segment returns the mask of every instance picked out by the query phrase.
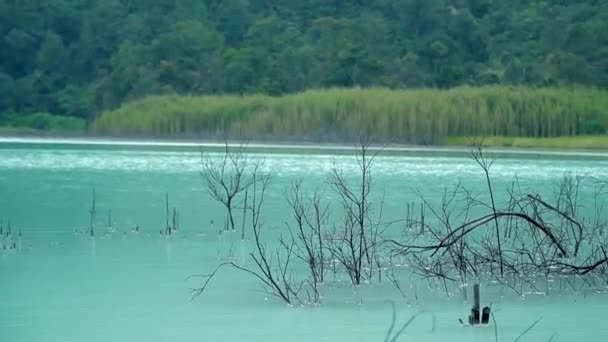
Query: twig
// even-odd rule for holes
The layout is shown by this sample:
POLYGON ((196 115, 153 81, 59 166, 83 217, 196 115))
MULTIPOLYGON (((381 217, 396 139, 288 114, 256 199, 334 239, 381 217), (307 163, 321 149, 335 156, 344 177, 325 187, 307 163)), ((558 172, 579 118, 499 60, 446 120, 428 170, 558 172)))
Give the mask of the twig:
POLYGON ((542 317, 541 317, 532 324, 517 337, 514 341, 515 342, 517 342, 525 335, 537 325, 542 319, 542 317))
POLYGON ((395 327, 396 321, 396 304, 392 301, 387 301, 391 304, 392 314, 391 323, 388 331, 384 341, 387 342, 395 342, 403 333, 412 322, 416 319, 418 315, 416 314, 410 317, 396 333, 392 336, 393 331, 395 327))

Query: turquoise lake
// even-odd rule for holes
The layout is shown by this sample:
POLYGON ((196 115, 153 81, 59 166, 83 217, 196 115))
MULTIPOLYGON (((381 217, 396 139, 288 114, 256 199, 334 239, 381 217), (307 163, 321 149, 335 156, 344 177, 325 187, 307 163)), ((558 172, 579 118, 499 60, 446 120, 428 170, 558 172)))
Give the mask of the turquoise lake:
MULTIPOLYGON (((462 327, 457 320, 466 316, 471 305, 457 295, 448 296, 424 281, 404 277, 403 281, 416 298, 401 295, 389 282, 364 286, 355 294, 344 273, 327 277, 321 305, 290 307, 261 291, 256 279, 232 269, 223 269, 200 297, 192 299, 191 289, 200 285, 200 279, 187 277, 210 272, 228 254, 251 265, 247 255, 253 246, 250 237, 241 242, 240 232, 217 236, 225 216, 223 209, 206 194, 201 177, 201 156, 213 158, 222 150, 217 145, 89 142, 4 139, 0 144, 0 218, 5 226, 11 222, 11 237, 3 237, 0 252, 0 341, 22 342, 29 341, 146 341, 384 341, 391 317, 389 299, 398 307, 398 324, 416 313, 421 313, 398 341, 495 341, 495 327, 462 327), (167 238, 159 234, 165 225, 165 193, 179 213, 180 230, 167 238), (93 187, 96 194, 95 238, 88 235, 93 187)), ((608 327, 605 323, 608 295, 599 292, 582 294, 555 293, 518 296, 506 289, 492 288, 482 300, 493 302, 499 341, 514 341, 533 321, 543 318, 521 341, 608 341, 608 327)), ((374 198, 385 198, 384 220, 398 220, 404 217, 406 203, 419 201, 419 195, 438 203, 445 188, 459 183, 482 194, 485 188, 485 176, 464 150, 387 149, 374 161, 374 198)), ((282 194, 286 186, 300 177, 309 188, 319 187, 330 205, 338 200, 325 181, 333 163, 354 177, 358 166, 351 150, 343 148, 251 146, 247 155, 253 160, 264 160, 264 169, 274 174, 263 208, 264 236, 271 240, 283 233, 291 214, 282 194)), ((529 191, 549 197, 561 177, 567 172, 608 180, 608 155, 597 153, 551 153, 539 151, 498 151, 491 173, 498 201, 504 200, 505 190, 515 179, 529 191)))

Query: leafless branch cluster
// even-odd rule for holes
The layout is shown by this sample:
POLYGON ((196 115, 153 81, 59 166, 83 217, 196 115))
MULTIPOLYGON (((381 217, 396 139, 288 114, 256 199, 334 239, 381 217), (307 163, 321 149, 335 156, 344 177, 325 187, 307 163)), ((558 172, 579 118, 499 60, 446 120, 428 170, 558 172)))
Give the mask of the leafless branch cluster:
POLYGON ((467 283, 486 281, 522 294, 528 291, 548 293, 551 284, 576 291, 586 288, 600 289, 608 280, 608 262, 606 229, 608 224, 603 214, 607 184, 595 179, 566 173, 551 196, 523 189, 517 178, 497 197, 491 179, 494 160, 479 144, 473 147, 471 157, 481 169, 485 186, 474 191, 460 184, 445 188, 439 203, 432 203, 419 193, 420 218, 414 216, 417 206, 408 204, 405 220, 383 222, 384 197, 374 193, 373 168, 377 152, 372 151, 368 140, 362 139, 357 151, 357 173, 347 175, 337 164, 332 167, 325 181, 338 199, 330 204, 325 193, 318 191, 306 191, 302 180, 295 181, 284 190, 284 198, 290 209, 291 217, 277 243, 268 245, 263 237, 262 204, 271 179, 270 173, 262 171, 263 162, 251 162, 240 151, 234 152, 226 148, 224 157, 214 162, 203 162, 203 178, 210 195, 225 206, 230 217, 238 193, 247 193, 243 211, 243 230, 246 226, 253 236, 254 247, 250 255, 255 265, 248 268, 233 262, 223 263, 211 274, 204 276, 206 281, 194 294, 201 294, 217 271, 227 265, 249 273, 258 279, 267 292, 288 303, 319 303, 321 299, 320 287, 329 268, 340 268, 355 286, 371 281, 377 273, 380 282, 383 273, 404 296, 408 290, 399 280, 398 267, 410 267, 409 277, 421 277, 451 295, 454 287, 460 287, 466 299, 467 283), (297 280, 292 271, 304 266, 309 276, 297 280), (580 196, 590 189, 594 190, 592 198, 580 196), (399 224, 398 230, 389 229, 399 224))
POLYGON ((298 180, 290 185, 284 192, 284 196, 291 209, 293 224, 286 223, 290 236, 290 241, 281 237, 281 243, 285 250, 295 246, 295 254, 308 268, 310 276, 306 289, 309 302, 316 303, 320 301, 319 285, 323 283, 325 274, 325 267, 328 262, 327 255, 327 246, 325 237, 326 233, 324 229, 327 225, 329 217, 329 207, 322 202, 323 194, 317 190, 308 198, 304 192, 302 180, 298 180))
POLYGON ((372 183, 372 168, 377 152, 371 154, 369 140, 362 138, 357 157, 359 169, 358 180, 354 183, 345 177, 341 169, 336 164, 329 173, 327 181, 339 198, 345 215, 329 230, 329 205, 323 202, 324 193, 317 191, 310 193, 304 191, 302 181, 293 182, 284 192, 284 197, 291 210, 292 221, 286 223, 288 235, 281 235, 280 244, 271 251, 262 238, 261 206, 265 192, 270 183, 270 174, 261 171, 262 163, 249 161, 243 153, 242 148, 235 152, 226 147, 224 156, 218 160, 203 159, 203 181, 210 196, 225 206, 231 227, 234 227, 233 212, 236 197, 242 192, 246 193, 243 218, 249 214, 249 226, 253 234, 255 249, 250 255, 256 265, 255 269, 248 269, 231 262, 222 264, 211 274, 203 276, 206 280, 203 286, 194 290, 195 295, 202 293, 215 273, 224 266, 229 265, 252 274, 260 281, 267 291, 288 303, 303 302, 303 293, 307 294, 307 303, 316 303, 320 301, 319 285, 323 283, 327 266, 332 262, 341 264, 354 285, 360 285, 363 280, 369 280, 376 272, 381 270, 378 248, 382 240, 381 235, 383 199, 377 206, 371 202, 372 183), (306 281, 296 280, 289 271, 294 259, 306 265, 309 275, 306 281))
POLYGON ((383 204, 383 199, 377 207, 372 206, 371 196, 373 185, 372 170, 378 151, 372 153, 369 149, 370 143, 368 139, 361 139, 359 147, 357 151, 358 179, 353 183, 349 181, 340 167, 334 164, 328 176, 328 183, 339 197, 343 215, 341 221, 336 224, 332 235, 328 240, 328 244, 332 257, 341 264, 350 278, 353 285, 360 285, 362 281, 371 279, 375 271, 380 269, 379 265, 378 246, 381 241, 380 233, 383 204))
POLYGON ((229 266, 248 273, 258 279, 266 292, 271 295, 279 298, 290 305, 296 302, 301 302, 299 295, 302 289, 302 282, 296 281, 291 271, 291 265, 295 255, 295 242, 287 243, 275 248, 268 248, 262 238, 262 233, 264 226, 261 215, 266 192, 271 183, 271 174, 262 170, 263 162, 257 162, 249 169, 249 165, 243 165, 242 170, 248 170, 248 175, 244 171, 239 177, 248 179, 245 189, 251 193, 251 199, 245 210, 249 212, 250 220, 249 225, 253 233, 255 248, 249 255, 254 262, 255 266, 250 268, 239 265, 233 261, 220 264, 211 274, 197 276, 204 279, 202 286, 193 290, 193 297, 202 294, 217 272, 225 266, 229 266))
POLYGON ((260 165, 256 165, 253 170, 251 187, 252 193, 251 205, 249 209, 251 217, 251 227, 253 232, 255 244, 255 251, 250 253, 251 258, 253 259, 257 267, 256 271, 269 293, 279 297, 289 305, 295 300, 300 301, 299 294, 302 284, 297 282, 291 272, 290 265, 294 256, 295 243, 287 244, 283 248, 277 247, 272 252, 268 251, 264 243, 261 238, 261 233, 263 226, 261 219, 262 206, 265 193, 271 181, 271 175, 260 170, 260 165))
POLYGON ((575 290, 584 287, 597 288, 597 281, 606 282, 608 273, 608 258, 604 233, 607 223, 601 214, 604 207, 604 185, 590 178, 565 174, 558 185, 553 198, 544 198, 538 193, 524 191, 516 179, 508 189, 504 206, 499 208, 496 204, 490 180, 490 167, 492 163, 481 148, 477 147, 472 158, 480 165, 486 178, 490 200, 485 201, 461 185, 445 191, 440 205, 432 205, 424 200, 427 211, 432 214, 428 234, 415 236, 399 241, 391 239, 396 255, 408 255, 418 274, 425 278, 439 280, 448 292, 448 283, 459 282, 463 285, 470 279, 487 279, 520 293, 526 290, 547 293, 549 283, 558 282, 575 290), (594 199, 581 199, 578 192, 583 185, 594 188, 594 199), (538 289, 539 280, 544 280, 545 289, 538 289), (583 215, 583 209, 592 214, 583 215), (576 281, 582 286, 576 287, 576 281))
POLYGON ((234 231, 235 227, 234 210, 236 206, 237 196, 246 190, 251 184, 252 180, 249 176, 252 168, 259 167, 259 162, 254 162, 250 160, 244 150, 244 146, 240 145, 236 147, 232 147, 226 142, 224 148, 224 152, 219 158, 208 157, 201 151, 202 176, 203 184, 208 194, 215 200, 220 203, 225 207, 227 215, 229 228, 234 231))

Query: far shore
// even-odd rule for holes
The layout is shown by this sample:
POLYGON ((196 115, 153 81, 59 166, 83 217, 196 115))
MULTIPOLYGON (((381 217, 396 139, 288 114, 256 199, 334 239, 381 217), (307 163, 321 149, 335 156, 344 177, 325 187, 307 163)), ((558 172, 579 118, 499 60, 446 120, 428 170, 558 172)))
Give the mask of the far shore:
MULTIPOLYGON (((7 144, 22 145, 48 145, 113 147, 152 148, 169 148, 190 150, 209 149, 222 149, 226 142, 218 139, 176 139, 135 137, 131 138, 122 137, 84 136, 70 135, 57 136, 43 135, 0 135, 0 147, 7 144)), ((236 146, 245 144, 249 149, 271 152, 283 152, 334 153, 343 153, 357 149, 357 143, 325 142, 288 141, 282 140, 271 141, 265 140, 250 140, 245 142, 236 140, 228 140, 229 146, 236 146)), ((608 149, 599 148, 595 149, 524 147, 501 147, 488 144, 487 150, 496 154, 524 155, 569 156, 574 157, 581 156, 608 158, 608 149)), ((375 151, 379 150, 390 153, 443 153, 466 154, 471 150, 467 145, 442 145, 432 146, 397 144, 374 144, 369 148, 375 151)))

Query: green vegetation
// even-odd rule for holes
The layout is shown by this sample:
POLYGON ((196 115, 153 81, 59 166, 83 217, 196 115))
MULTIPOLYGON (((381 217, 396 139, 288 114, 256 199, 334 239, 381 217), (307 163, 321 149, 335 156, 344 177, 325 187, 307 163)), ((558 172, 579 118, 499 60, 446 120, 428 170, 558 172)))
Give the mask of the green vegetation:
POLYGON ((0 116, 0 125, 3 129, 2 132, 11 133, 43 131, 62 132, 84 132, 87 127, 85 119, 68 116, 52 115, 48 113, 33 113, 35 114, 21 115, 6 115, 0 116))
POLYGON ((0 1, 0 113, 26 114, 44 112, 90 119, 103 110, 115 108, 124 102, 158 94, 261 94, 278 95, 329 87, 449 88, 461 85, 479 86, 493 84, 544 86, 581 85, 608 88, 608 0, 553 1, 489 0, 309 0, 305 1, 253 0, 46 0, 0 1))
POLYGON ((363 128, 374 131, 376 135, 405 142, 439 143, 447 136, 478 134, 493 136, 561 136, 604 133, 608 124, 604 116, 608 79, 608 0, 553 1, 487 0, 309 0, 305 1, 215 0, 47 0, 0 1, 0 126, 71 130, 94 123, 98 132, 171 136, 220 130, 225 127, 244 134, 313 135, 343 137, 363 128), (77 119, 52 118, 48 116, 69 116, 77 119))
POLYGON ((466 136, 555 137, 605 133, 608 128, 608 91, 588 88, 541 88, 488 86, 479 88, 462 87, 445 90, 422 89, 416 90, 393 90, 380 88, 358 89, 331 89, 310 91, 278 97, 260 95, 244 96, 155 96, 123 105, 117 109, 103 113, 94 124, 96 132, 110 134, 149 135, 174 137, 204 133, 209 134, 227 131, 236 136, 344 140, 365 133, 387 141, 422 144, 443 144, 448 137, 466 136))
MULTIPOLYGON (((568 149, 608 149, 608 135, 596 135, 592 136, 586 135, 580 136, 552 137, 539 138, 521 137, 487 137, 483 138, 484 145, 492 147, 506 147, 527 148, 568 149)), ((471 141, 481 141, 480 137, 475 138, 473 137, 449 137, 446 142, 447 145, 456 146, 465 146, 470 145, 471 141)))

